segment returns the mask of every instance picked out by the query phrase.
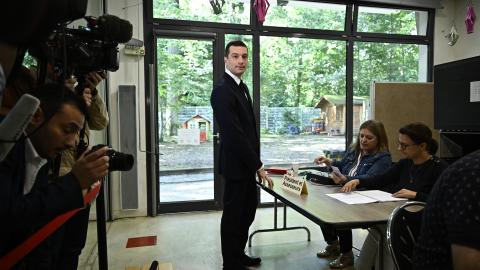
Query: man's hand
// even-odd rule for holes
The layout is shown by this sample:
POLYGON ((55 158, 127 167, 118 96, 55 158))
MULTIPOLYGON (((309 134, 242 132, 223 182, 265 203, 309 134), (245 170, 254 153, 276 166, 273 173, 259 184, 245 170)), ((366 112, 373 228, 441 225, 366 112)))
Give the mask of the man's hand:
POLYGON ((268 176, 266 171, 263 169, 261 169, 257 171, 258 181, 263 185, 265 185, 265 182, 267 182, 270 189, 273 188, 273 180, 268 176))
POLYGON ((357 186, 359 185, 360 181, 357 179, 353 179, 346 183, 340 190, 342 192, 349 192, 353 191, 356 187, 357 186))
POLYGON ((66 87, 73 91, 75 91, 75 86, 77 83, 77 79, 72 75, 70 78, 66 79, 64 83, 66 87))
POLYGON ((90 107, 92 103, 92 98, 93 98, 90 88, 85 88, 83 92, 83 98, 87 107, 90 107))
POLYGON ((96 89, 97 85, 105 78, 105 72, 103 71, 99 72, 92 72, 88 73, 85 77, 85 87, 92 89, 90 90, 96 89))
POLYGON ((401 189, 393 194, 392 196, 397 198, 401 198, 414 199, 416 196, 417 192, 412 191, 407 189, 401 189))
POLYGON ((104 147, 91 153, 88 153, 90 149, 86 150, 79 158, 75 163, 72 168, 71 172, 77 179, 80 185, 83 189, 90 187, 93 183, 102 178, 108 174, 109 157, 105 155, 109 147, 104 147))
POLYGON ((451 244, 451 250, 453 266, 455 270, 476 270, 480 269, 480 250, 475 248, 461 245, 457 244, 451 244))

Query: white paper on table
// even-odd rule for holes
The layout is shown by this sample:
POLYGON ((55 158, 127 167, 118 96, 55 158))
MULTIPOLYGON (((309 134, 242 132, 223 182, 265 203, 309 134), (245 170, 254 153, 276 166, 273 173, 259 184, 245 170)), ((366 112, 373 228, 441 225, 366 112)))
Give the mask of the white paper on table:
POLYGON ((366 196, 380 202, 395 201, 399 201, 408 200, 405 198, 399 198, 393 197, 391 193, 386 192, 378 190, 368 190, 364 191, 356 191, 357 194, 362 194, 360 195, 366 196))
POLYGON ((364 196, 355 192, 351 192, 349 193, 339 193, 325 194, 328 196, 348 204, 360 204, 373 203, 378 201, 374 199, 366 196, 364 196))

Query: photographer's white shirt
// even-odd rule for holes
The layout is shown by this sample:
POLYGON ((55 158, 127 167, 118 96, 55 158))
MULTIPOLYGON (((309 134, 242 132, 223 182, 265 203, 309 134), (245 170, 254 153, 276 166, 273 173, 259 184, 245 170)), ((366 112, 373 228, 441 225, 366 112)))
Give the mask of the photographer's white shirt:
POLYGON ((25 141, 25 178, 23 192, 24 195, 29 193, 35 183, 36 177, 39 171, 43 166, 47 164, 47 160, 39 156, 31 142, 28 137, 25 141))

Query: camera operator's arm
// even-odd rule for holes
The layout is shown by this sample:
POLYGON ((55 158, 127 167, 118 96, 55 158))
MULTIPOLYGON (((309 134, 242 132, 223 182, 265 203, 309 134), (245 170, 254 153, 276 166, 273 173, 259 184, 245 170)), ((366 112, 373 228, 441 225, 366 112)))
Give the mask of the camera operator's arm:
POLYGON ((97 91, 96 86, 103 80, 105 76, 105 72, 91 72, 85 76, 85 85, 89 90, 84 92, 84 98, 89 100, 90 104, 87 103, 89 116, 88 123, 89 128, 93 130, 101 130, 105 128, 108 124, 109 120, 108 115, 105 104, 100 96, 97 91))

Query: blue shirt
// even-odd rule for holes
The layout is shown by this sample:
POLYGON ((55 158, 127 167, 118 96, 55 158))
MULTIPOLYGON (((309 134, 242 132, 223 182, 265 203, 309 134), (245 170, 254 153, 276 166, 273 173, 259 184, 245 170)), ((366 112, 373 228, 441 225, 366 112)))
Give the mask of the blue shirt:
POLYGON ((370 177, 381 173, 391 166, 392 162, 391 156, 388 151, 378 152, 372 155, 365 155, 361 157, 359 164, 357 168, 355 176, 348 176, 350 171, 357 161, 358 157, 358 153, 355 151, 348 151, 345 155, 341 161, 334 160, 331 165, 338 167, 342 174, 346 176, 348 181, 352 179, 362 179, 370 177))

